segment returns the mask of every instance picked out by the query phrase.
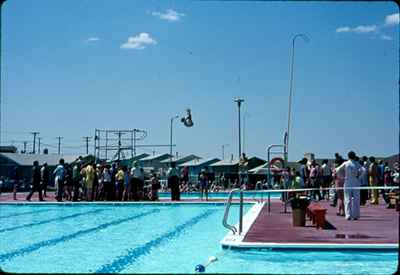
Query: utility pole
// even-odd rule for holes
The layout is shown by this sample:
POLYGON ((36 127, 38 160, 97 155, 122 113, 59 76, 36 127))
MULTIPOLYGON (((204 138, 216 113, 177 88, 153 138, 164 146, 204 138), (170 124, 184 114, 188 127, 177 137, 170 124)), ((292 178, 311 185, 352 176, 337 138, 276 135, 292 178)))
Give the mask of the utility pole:
POLYGON ((226 159, 225 158, 225 146, 229 146, 229 144, 223 144, 222 147, 222 160, 226 159))
POLYGON ((238 140, 239 150, 238 148, 239 160, 241 156, 241 123, 240 108, 243 101, 244 103, 244 99, 238 98, 233 101, 236 102, 238 107, 238 140))
POLYGON ((23 141, 24 147, 24 154, 26 154, 27 141, 23 141))
POLYGON ((38 154, 40 154, 40 150, 41 148, 40 149, 41 145, 41 139, 43 138, 39 137, 38 138, 38 154))
POLYGON ((60 155, 61 151, 61 139, 63 139, 63 137, 59 136, 55 138, 59 139, 58 140, 58 155, 60 155))
POLYGON ((33 154, 37 153, 35 151, 36 137, 39 133, 40 132, 31 132, 32 135, 33 133, 33 154))
POLYGON ((84 141, 85 139, 86 145, 86 155, 90 154, 88 152, 89 148, 88 150, 89 146, 89 139, 90 141, 92 137, 88 136, 83 137, 84 141))

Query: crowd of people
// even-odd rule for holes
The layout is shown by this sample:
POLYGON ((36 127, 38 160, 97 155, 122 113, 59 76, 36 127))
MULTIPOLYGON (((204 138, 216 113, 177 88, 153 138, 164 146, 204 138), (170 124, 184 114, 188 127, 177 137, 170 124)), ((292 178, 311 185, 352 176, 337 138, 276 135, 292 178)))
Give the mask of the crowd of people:
MULTIPOLYGON (((137 161, 133 162, 131 169, 116 162, 109 164, 96 164, 92 161, 84 162, 81 157, 69 165, 61 158, 58 165, 52 173, 46 162, 40 167, 38 161, 33 162, 31 189, 25 200, 30 200, 34 192, 38 192, 39 200, 43 201, 48 195, 47 189, 53 179, 56 190, 55 195, 56 201, 134 201, 149 200, 154 201, 159 199, 159 191, 170 191, 172 201, 180 200, 180 192, 200 191, 200 199, 208 199, 208 193, 218 191, 230 187, 240 187, 237 178, 233 184, 225 184, 230 181, 223 175, 217 180, 206 169, 202 169, 198 177, 197 186, 189 181, 189 175, 187 167, 179 171, 173 161, 165 176, 166 180, 161 184, 160 176, 154 171, 145 178, 145 172, 137 161)), ((303 159, 299 161, 300 166, 297 170, 293 168, 285 169, 273 176, 276 188, 288 189, 313 188, 310 192, 311 198, 318 201, 324 199, 332 201, 331 206, 337 207, 337 215, 344 216, 348 219, 358 219, 360 205, 365 205, 368 201, 372 204, 379 204, 379 194, 382 196, 388 207, 393 207, 390 203, 387 189, 353 189, 349 187, 380 187, 398 185, 400 179, 398 161, 392 168, 381 160, 378 163, 374 157, 359 157, 353 152, 349 152, 347 161, 336 152, 333 164, 329 165, 329 160, 323 160, 321 165, 314 160, 303 159)), ((249 181, 244 177, 240 182, 244 190, 248 189, 249 181)), ((255 186, 256 189, 265 189, 259 181, 255 186)), ((287 200, 287 195, 283 195, 282 199, 287 200)), ((267 188, 272 183, 266 183, 267 188)), ((288 193, 289 197, 295 193, 288 193)), ((14 189, 14 200, 16 196, 14 189)))
POLYGON ((386 204, 386 208, 393 208, 388 195, 389 189, 380 188, 394 185, 398 186, 400 181, 399 165, 396 161, 392 170, 387 163, 381 160, 377 162, 374 156, 369 157, 365 156, 359 158, 352 150, 348 154, 348 160, 345 160, 340 154, 336 153, 334 162, 332 166, 328 165, 328 160, 323 160, 321 166, 314 160, 310 161, 305 158, 299 161, 300 165, 298 170, 293 169, 283 170, 280 176, 281 187, 297 189, 306 188, 312 188, 310 195, 313 200, 332 199, 332 207, 337 207, 337 215, 344 216, 348 220, 357 220, 360 216, 360 205, 364 205, 368 202, 373 205, 379 204, 379 194, 381 194, 386 204), (370 189, 367 188, 363 189, 358 187, 375 187, 370 189))
MULTIPOLYGON (((93 161, 85 163, 79 158, 72 165, 65 163, 64 159, 60 159, 59 163, 53 172, 55 190, 55 197, 57 201, 78 201, 82 200, 89 201, 132 201, 149 200, 154 201, 159 199, 159 191, 162 187, 158 175, 153 171, 149 180, 145 181, 145 174, 143 168, 139 166, 139 162, 134 162, 131 169, 124 165, 118 165, 117 163, 107 164, 99 164, 95 165, 93 161)), ((36 160, 33 164, 32 177, 32 188, 25 200, 30 200, 34 192, 38 192, 39 200, 44 201, 43 197, 47 197, 47 188, 50 184, 51 177, 49 169, 45 162, 40 168, 39 164, 36 160)), ((180 200, 180 188, 181 180, 186 181, 180 177, 174 163, 172 163, 168 173, 168 184, 165 188, 171 189, 171 200, 180 200)))
MULTIPOLYGON (((60 201, 137 201, 147 200, 154 201, 159 200, 159 191, 170 191, 172 201, 176 201, 180 200, 180 192, 199 191, 202 199, 204 195, 207 201, 209 188, 215 192, 219 188, 214 184, 210 184, 210 176, 204 168, 199 175, 199 185, 194 187, 189 182, 188 168, 184 168, 181 172, 177 168, 175 162, 171 162, 170 167, 166 174, 166 179, 165 184, 161 184, 160 178, 156 172, 152 171, 150 177, 145 178, 145 172, 138 162, 134 161, 131 169, 124 165, 119 164, 115 162, 111 164, 95 164, 93 160, 85 163, 80 157, 72 164, 65 163, 64 159, 60 159, 58 164, 51 174, 47 162, 40 167, 38 161, 34 161, 32 171, 31 189, 26 199, 30 201, 34 192, 38 192, 39 201, 43 201, 47 194, 47 190, 51 180, 54 179, 55 193, 55 200, 60 201)), ((16 189, 14 189, 14 198, 16 201, 16 189)))

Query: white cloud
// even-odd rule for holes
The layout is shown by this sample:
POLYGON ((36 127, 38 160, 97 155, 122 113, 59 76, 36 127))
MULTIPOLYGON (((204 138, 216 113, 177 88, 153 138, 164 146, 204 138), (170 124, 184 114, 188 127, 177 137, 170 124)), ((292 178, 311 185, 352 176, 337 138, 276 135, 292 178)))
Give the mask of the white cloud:
POLYGON ((352 29, 353 32, 358 33, 366 33, 375 32, 377 30, 377 26, 375 25, 362 25, 358 26, 352 29))
POLYGON ((359 26, 352 28, 351 28, 347 26, 337 28, 336 31, 337 33, 346 32, 351 32, 359 34, 364 33, 378 32, 378 27, 375 25, 359 25, 359 26))
POLYGON ((148 45, 153 45, 157 44, 157 41, 151 37, 150 36, 148 33, 140 33, 139 35, 131 37, 128 37, 128 41, 121 45, 121 49, 135 49, 140 50, 145 48, 147 44, 148 45))
POLYGON ((338 33, 343 32, 348 32, 352 30, 348 27, 346 26, 344 27, 340 27, 336 29, 337 34, 338 33))
POLYGON ((400 21, 400 18, 399 13, 394 13, 396 14, 392 14, 385 17, 385 25, 387 26, 391 26, 398 25, 400 21))
POLYGON ((183 13, 179 13, 176 11, 172 9, 167 9, 164 13, 160 12, 152 12, 151 14, 154 16, 158 17, 163 20, 166 20, 171 22, 180 21, 181 17, 185 16, 185 14, 183 13))
POLYGON ((389 41, 394 39, 390 36, 382 34, 380 37, 382 40, 389 40, 389 41))
POLYGON ((91 37, 87 39, 86 42, 96 42, 100 40, 100 38, 96 37, 91 37))

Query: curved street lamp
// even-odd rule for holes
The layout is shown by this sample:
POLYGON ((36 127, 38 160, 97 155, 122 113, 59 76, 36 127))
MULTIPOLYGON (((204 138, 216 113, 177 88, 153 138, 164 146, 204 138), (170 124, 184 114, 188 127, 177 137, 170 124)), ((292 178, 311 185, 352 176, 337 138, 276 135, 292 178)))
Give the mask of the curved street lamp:
POLYGON ((172 117, 171 116, 170 123, 170 161, 172 162, 172 151, 173 143, 172 145, 173 129, 173 123, 174 119, 180 118, 178 117, 180 116, 176 115, 172 117))
POLYGON ((288 119, 288 124, 287 129, 285 135, 285 141, 284 139, 285 145, 284 149, 285 155, 285 161, 287 164, 288 158, 288 154, 289 136, 291 117, 291 108, 292 102, 293 88, 293 84, 294 64, 294 54, 295 44, 296 38, 301 37, 307 44, 310 40, 307 35, 303 34, 297 34, 293 36, 292 41, 291 61, 290 72, 289 96, 288 119))

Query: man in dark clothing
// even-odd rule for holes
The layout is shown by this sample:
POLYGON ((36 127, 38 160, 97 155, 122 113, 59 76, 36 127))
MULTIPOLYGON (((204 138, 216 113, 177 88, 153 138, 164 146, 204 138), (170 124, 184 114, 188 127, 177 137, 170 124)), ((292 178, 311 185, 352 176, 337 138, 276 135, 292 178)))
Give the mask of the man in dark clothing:
POLYGON ((47 194, 46 194, 48 183, 49 185, 50 176, 47 163, 45 162, 44 162, 42 167, 40 171, 41 173, 42 188, 44 193, 43 192, 44 197, 47 197, 47 194))
POLYGON ((117 167, 117 163, 113 162, 111 168, 110 172, 111 176, 111 184, 109 186, 109 200, 115 200, 116 194, 116 188, 115 184, 116 180, 115 176, 116 176, 118 170, 117 167))
POLYGON ((33 163, 32 174, 32 188, 29 194, 26 199, 26 200, 30 201, 30 200, 32 196, 35 191, 38 191, 39 195, 39 199, 40 201, 44 201, 42 197, 42 192, 40 182, 41 184, 41 175, 38 161, 34 161, 33 163))
POLYGON ((180 200, 180 195, 179 180, 179 176, 178 172, 176 168, 175 162, 171 162, 171 167, 168 172, 168 186, 171 190, 171 201, 180 200))
POLYGON ((16 200, 17 200, 16 193, 17 193, 17 189, 21 179, 21 171, 19 167, 17 166, 14 167, 13 180, 14 178, 13 187, 13 199, 16 200))

